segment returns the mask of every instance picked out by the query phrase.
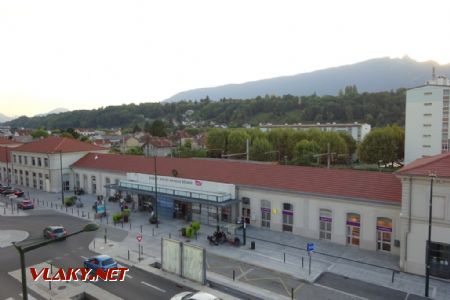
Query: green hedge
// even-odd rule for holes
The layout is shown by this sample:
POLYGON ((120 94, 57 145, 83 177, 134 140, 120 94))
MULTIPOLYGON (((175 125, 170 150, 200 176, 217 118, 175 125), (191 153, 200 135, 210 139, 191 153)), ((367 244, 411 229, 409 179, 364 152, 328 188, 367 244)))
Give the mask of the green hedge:
POLYGON ((123 216, 122 213, 117 213, 113 215, 112 218, 114 223, 117 223, 121 221, 123 216))
POLYGON ((200 228, 200 223, 197 221, 193 221, 191 224, 192 229, 194 230, 194 234, 198 232, 200 228))
POLYGON ((64 203, 66 206, 70 206, 74 205, 76 198, 76 196, 68 196, 70 197, 65 197, 64 199, 64 203))

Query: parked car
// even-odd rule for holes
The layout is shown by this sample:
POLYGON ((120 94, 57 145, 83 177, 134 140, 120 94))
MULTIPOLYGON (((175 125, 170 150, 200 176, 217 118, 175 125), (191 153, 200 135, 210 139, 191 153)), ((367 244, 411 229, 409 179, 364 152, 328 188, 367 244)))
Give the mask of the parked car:
POLYGON ((12 193, 18 197, 22 197, 24 195, 24 191, 21 190, 17 188, 13 190, 15 191, 12 193))
POLYGON ((177 294, 170 299, 173 300, 221 300, 218 297, 208 293, 204 292, 196 292, 198 293, 190 292, 182 292, 178 294, 177 294))
POLYGON ((34 205, 32 201, 28 199, 24 199, 26 200, 23 200, 17 204, 17 208, 20 209, 26 210, 27 209, 33 209, 34 207, 34 205))
POLYGON ((10 187, 8 188, 7 188, 0 190, 0 193, 4 195, 8 195, 13 193, 16 191, 12 188, 10 187))
POLYGON ((104 271, 111 268, 116 268, 118 267, 117 262, 113 260, 110 256, 106 255, 99 255, 88 259, 84 261, 84 267, 88 269, 93 269, 91 270, 95 271, 100 268, 104 271))
POLYGON ((53 239, 59 238, 67 236, 67 230, 62 226, 48 226, 43 230, 43 234, 44 238, 53 239))
POLYGON ((2 193, 6 190, 9 190, 13 188, 10 186, 3 186, 1 187, 0 188, 0 193, 2 193))

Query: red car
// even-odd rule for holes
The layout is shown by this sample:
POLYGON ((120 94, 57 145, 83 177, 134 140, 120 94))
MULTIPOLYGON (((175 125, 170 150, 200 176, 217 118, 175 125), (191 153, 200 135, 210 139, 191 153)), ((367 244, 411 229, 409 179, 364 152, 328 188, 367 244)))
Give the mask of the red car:
POLYGON ((27 199, 22 201, 17 204, 17 208, 20 209, 26 210, 27 209, 33 209, 34 207, 34 205, 32 201, 27 199))

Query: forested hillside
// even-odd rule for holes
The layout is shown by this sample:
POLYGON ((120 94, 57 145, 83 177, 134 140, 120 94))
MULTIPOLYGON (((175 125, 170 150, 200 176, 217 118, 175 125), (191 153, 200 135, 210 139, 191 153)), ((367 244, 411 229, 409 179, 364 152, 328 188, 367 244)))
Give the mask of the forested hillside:
POLYGON ((376 127, 394 124, 404 127, 405 111, 405 89, 388 92, 366 93, 358 94, 356 87, 347 87, 337 96, 318 96, 314 95, 298 97, 298 96, 287 95, 280 97, 268 95, 247 100, 233 99, 222 99, 218 102, 210 101, 208 97, 199 101, 184 101, 176 103, 147 103, 112 106, 91 110, 80 110, 30 118, 23 116, 6 123, 12 127, 41 128, 51 129, 60 128, 111 128, 115 127, 130 128, 136 125, 143 126, 145 122, 159 119, 163 120, 170 126, 178 126, 183 123, 198 127, 207 127, 216 124, 222 124, 232 127, 239 127, 246 123, 255 126, 261 123, 281 124, 323 122, 366 122, 376 127))

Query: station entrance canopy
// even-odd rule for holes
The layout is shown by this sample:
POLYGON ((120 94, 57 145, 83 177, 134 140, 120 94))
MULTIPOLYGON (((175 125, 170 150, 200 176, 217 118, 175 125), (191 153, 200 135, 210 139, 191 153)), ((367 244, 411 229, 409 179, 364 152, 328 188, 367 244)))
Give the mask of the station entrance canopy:
MULTIPOLYGON (((219 207, 223 207, 240 202, 235 197, 235 185, 201 180, 195 180, 176 177, 161 176, 157 176, 157 191, 158 195, 170 197, 171 199, 187 202, 205 204, 219 207)), ((134 193, 142 195, 155 195, 155 179, 154 175, 137 173, 127 173, 127 180, 120 180, 118 184, 111 184, 104 187, 125 192, 134 193)))

